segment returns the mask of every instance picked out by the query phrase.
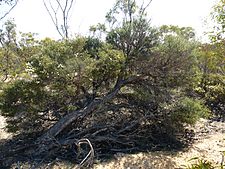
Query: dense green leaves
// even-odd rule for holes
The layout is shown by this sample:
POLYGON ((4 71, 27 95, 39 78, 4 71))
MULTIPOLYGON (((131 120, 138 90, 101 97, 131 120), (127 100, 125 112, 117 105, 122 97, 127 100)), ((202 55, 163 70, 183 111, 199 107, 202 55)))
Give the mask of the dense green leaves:
POLYGON ((203 117, 207 118, 209 115, 209 110, 204 104, 201 100, 195 99, 193 99, 185 97, 186 98, 178 99, 172 106, 172 110, 171 117, 174 122, 181 123, 195 124, 198 120, 198 119, 203 117))
MULTIPOLYGON (((121 52, 111 48, 110 45, 105 44, 101 44, 98 50, 96 48, 95 43, 91 43, 89 38, 78 38, 74 40, 57 41, 46 39, 38 43, 36 47, 38 49, 30 53, 31 54, 30 58, 23 62, 27 76, 22 79, 17 80, 6 88, 2 94, 2 104, 1 109, 4 115, 10 117, 9 124, 20 130, 22 130, 29 123, 33 125, 44 125, 46 121, 55 121, 69 112, 85 106, 89 102, 97 96, 99 96, 110 88, 115 81, 120 71, 119 71, 124 61, 124 56, 121 52), (19 116, 23 117, 23 121, 14 118, 19 116), (95 52, 96 58, 92 57, 95 52)), ((29 49, 30 45, 25 48, 29 49)))

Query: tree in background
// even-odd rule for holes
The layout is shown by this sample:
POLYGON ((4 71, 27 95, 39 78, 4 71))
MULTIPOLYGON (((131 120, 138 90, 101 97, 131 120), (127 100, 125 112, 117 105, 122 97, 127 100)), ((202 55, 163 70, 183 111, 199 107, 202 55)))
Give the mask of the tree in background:
POLYGON ((213 30, 210 36, 212 41, 216 42, 217 41, 222 40, 220 39, 224 39, 225 27, 225 1, 223 0, 219 0, 217 4, 215 5, 211 14, 211 16, 215 26, 214 25, 213 30))
POLYGON ((33 53, 37 42, 34 38, 34 34, 28 33, 17 33, 16 30, 16 26, 13 21, 8 20, 3 26, 3 28, 0 32, 0 77, 2 82, 12 80, 16 78, 21 78, 25 75, 24 73, 26 65, 28 59, 33 53), (26 47, 30 47, 29 49, 26 47))
POLYGON ((199 78, 198 86, 196 89, 197 92, 200 93, 210 106, 215 113, 224 116, 225 104, 225 79, 225 46, 224 48, 225 40, 224 34, 225 28, 225 0, 220 0, 214 7, 213 12, 211 13, 213 21, 214 21, 215 25, 212 32, 208 34, 212 43, 206 44, 201 44, 198 51, 197 58, 198 58, 199 78))

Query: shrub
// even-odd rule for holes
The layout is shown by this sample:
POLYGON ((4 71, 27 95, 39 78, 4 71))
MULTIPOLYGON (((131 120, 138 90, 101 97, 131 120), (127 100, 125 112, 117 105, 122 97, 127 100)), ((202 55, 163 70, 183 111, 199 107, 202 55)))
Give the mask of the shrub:
POLYGON ((200 118, 205 117, 209 117, 209 109, 204 105, 203 101, 197 99, 187 98, 189 97, 185 97, 177 101, 176 102, 173 106, 172 110, 171 117, 174 122, 178 122, 190 124, 195 124, 200 118))
POLYGON ((197 161, 197 163, 193 164, 186 169, 214 169, 215 168, 211 162, 209 161, 200 159, 200 160, 197 161))

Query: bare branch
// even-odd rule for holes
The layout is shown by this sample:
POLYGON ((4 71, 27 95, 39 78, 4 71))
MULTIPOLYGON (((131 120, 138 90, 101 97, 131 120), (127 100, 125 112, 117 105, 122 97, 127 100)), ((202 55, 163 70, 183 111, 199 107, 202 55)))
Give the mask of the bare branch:
POLYGON ((66 0, 64 4, 61 0, 55 0, 56 5, 57 3, 57 8, 53 7, 51 0, 48 0, 49 5, 43 0, 44 4, 44 5, 50 16, 52 21, 61 37, 64 39, 65 38, 67 39, 69 35, 68 30, 69 29, 68 22, 69 14, 75 1, 73 0, 66 0), (59 15, 63 16, 61 17, 63 18, 59 18, 59 15))
POLYGON ((87 154, 85 158, 81 161, 79 165, 81 169, 82 166, 83 168, 86 163, 86 166, 92 166, 94 158, 94 149, 89 139, 83 138, 85 139, 82 139, 78 140, 76 144, 78 148, 78 150, 82 149, 80 147, 81 144, 85 144, 89 145, 90 149, 89 153, 87 154))
POLYGON ((69 13, 71 10, 74 3, 75 3, 74 0, 71 0, 71 2, 68 8, 67 12, 67 16, 69 19, 69 13))
POLYGON ((152 0, 149 0, 147 4, 145 6, 144 4, 144 0, 143 2, 140 9, 142 16, 146 10, 149 6, 151 4, 152 0))
POLYGON ((9 11, 5 13, 1 18, 0 16, 0 20, 1 20, 7 16, 15 7, 18 3, 19 0, 15 0, 15 4, 9 9, 9 11))
POLYGON ((52 21, 55 26, 57 31, 62 38, 63 36, 63 34, 61 33, 59 28, 58 25, 57 13, 59 8, 59 5, 56 10, 53 8, 51 1, 49 1, 49 4, 51 9, 53 13, 53 15, 50 11, 49 8, 46 3, 45 0, 43 0, 44 5, 52 21), (54 18, 53 16, 54 13, 54 18))
POLYGON ((62 12, 63 10, 63 8, 60 2, 58 1, 60 0, 56 0, 56 1, 59 6, 61 10, 62 12))

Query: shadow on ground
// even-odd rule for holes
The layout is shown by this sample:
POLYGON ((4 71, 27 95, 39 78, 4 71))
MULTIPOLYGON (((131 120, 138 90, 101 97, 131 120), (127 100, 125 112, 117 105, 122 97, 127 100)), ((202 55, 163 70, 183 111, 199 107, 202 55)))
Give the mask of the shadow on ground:
MULTIPOLYGON (((49 163, 49 166, 58 165, 59 167, 59 162, 74 165, 80 162, 80 159, 76 159, 77 153, 75 146, 63 148, 54 153, 50 153, 45 156, 33 156, 34 152, 37 150, 37 146, 34 144, 36 139, 41 135, 41 131, 40 133, 20 134, 14 136, 10 139, 0 140, 0 163, 1 169, 7 169, 14 168, 21 165, 27 165, 23 168, 41 168, 49 163)), ((127 163, 133 162, 132 154, 145 153, 145 152, 152 153, 159 151, 168 152, 176 152, 181 150, 189 145, 194 135, 193 135, 192 131, 187 130, 183 133, 179 133, 179 135, 174 135, 172 136, 165 133, 158 133, 152 127, 152 131, 144 130, 148 133, 142 133, 142 136, 146 135, 150 135, 151 132, 151 137, 146 137, 147 139, 143 140, 142 143, 136 145, 128 149, 125 147, 120 147, 120 149, 113 149, 112 144, 108 144, 103 145, 95 143, 93 144, 95 151, 95 163, 100 161, 104 163, 111 161, 115 161, 119 158, 121 158, 128 155, 129 157, 127 161, 123 164, 125 168, 127 163)), ((172 161, 169 163, 170 159, 165 156, 163 157, 155 154, 153 158, 163 161, 165 165, 171 163, 170 165, 173 166, 172 161)), ((149 165, 147 162, 148 159, 142 159, 139 163, 144 166, 149 165)))

